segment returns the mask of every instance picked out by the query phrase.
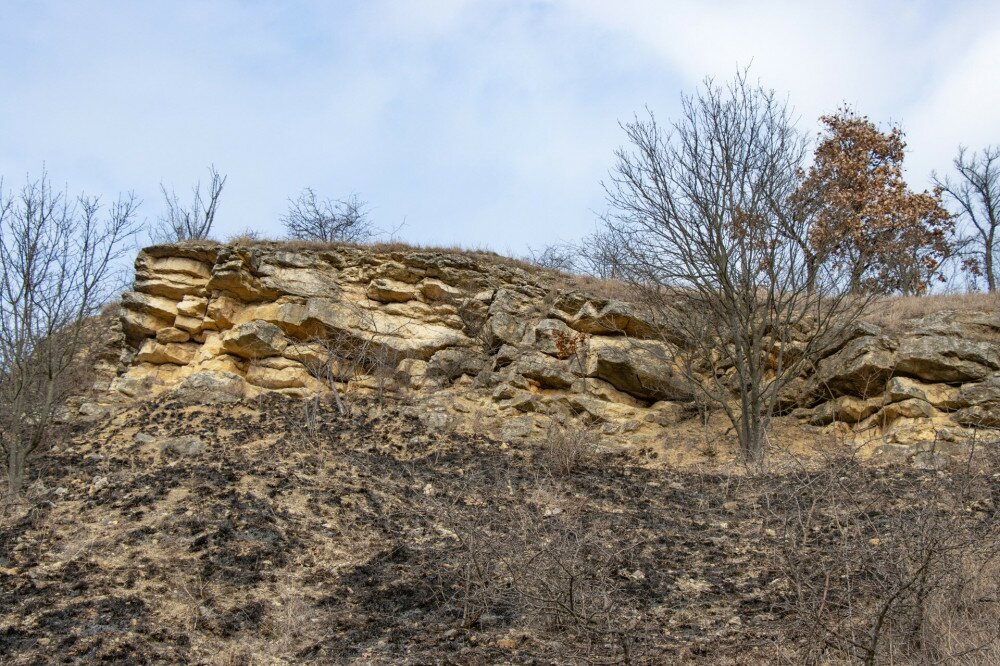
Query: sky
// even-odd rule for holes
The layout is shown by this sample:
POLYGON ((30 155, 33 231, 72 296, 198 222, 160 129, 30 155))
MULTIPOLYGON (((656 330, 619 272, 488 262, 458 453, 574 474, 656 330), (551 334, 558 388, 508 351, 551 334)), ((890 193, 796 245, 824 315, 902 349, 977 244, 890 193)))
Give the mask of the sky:
POLYGON ((343 198, 354 192, 369 203, 372 221, 388 235, 421 245, 458 245, 519 255, 554 242, 574 240, 592 231, 605 207, 602 186, 624 136, 618 124, 648 106, 662 123, 677 114, 680 94, 692 92, 707 75, 724 81, 748 65, 752 76, 790 100, 802 130, 815 135, 818 117, 846 103, 878 122, 901 124, 909 142, 907 177, 918 190, 928 186, 932 170, 946 174, 960 143, 975 149, 1000 142, 1000 1, 756 1, 752 2, 633 0, 375 0, 308 2, 249 0, 90 1, 0 0, 0 173, 8 190, 45 169, 58 185, 110 198, 131 189, 143 200, 141 215, 151 227, 163 211, 161 183, 184 199, 211 163, 228 178, 218 213, 216 235, 222 239, 248 230, 278 238, 289 199, 308 186, 324 197, 343 198))

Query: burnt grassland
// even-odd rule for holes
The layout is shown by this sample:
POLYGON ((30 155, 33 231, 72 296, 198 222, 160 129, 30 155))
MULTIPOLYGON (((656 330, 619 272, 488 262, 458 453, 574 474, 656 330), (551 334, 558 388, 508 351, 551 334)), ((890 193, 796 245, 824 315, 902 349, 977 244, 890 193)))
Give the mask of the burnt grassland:
POLYGON ((1000 485, 992 450, 939 472, 864 465, 845 455, 754 473, 729 469, 669 469, 652 450, 587 448, 553 466, 550 447, 424 426, 414 406, 358 404, 346 417, 324 402, 305 420, 302 402, 275 396, 234 405, 188 405, 173 401, 141 403, 95 424, 76 426, 67 443, 38 458, 26 503, 5 507, 0 522, 0 663, 177 663, 210 664, 339 663, 485 664, 502 663, 883 663, 992 663, 998 652, 997 519, 1000 485), (198 435, 206 448, 186 454, 134 440, 139 432, 153 437, 198 435))

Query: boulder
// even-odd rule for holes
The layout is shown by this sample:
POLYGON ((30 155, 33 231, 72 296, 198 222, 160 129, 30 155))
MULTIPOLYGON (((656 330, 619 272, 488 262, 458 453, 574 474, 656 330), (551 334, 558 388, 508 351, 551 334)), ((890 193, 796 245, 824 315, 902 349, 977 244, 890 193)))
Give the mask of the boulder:
POLYGON ((487 312, 487 317, 482 328, 482 335, 486 344, 493 348, 498 348, 503 344, 518 346, 525 336, 528 324, 527 311, 530 307, 530 301, 523 296, 507 289, 497 289, 493 296, 487 312))
POLYGON ((622 337, 591 336, 582 370, 585 376, 604 380, 620 391, 644 400, 659 400, 684 401, 692 399, 693 395, 687 380, 674 368, 675 349, 665 343, 652 340, 638 340, 622 337))
POLYGON ((1000 374, 995 374, 981 382, 962 385, 957 391, 957 397, 955 401, 958 407, 976 406, 980 407, 1000 405, 1000 374))
POLYGON ((636 417, 640 410, 623 405, 604 401, 580 394, 564 393, 550 396, 546 398, 546 404, 549 409, 559 408, 570 416, 584 416, 591 420, 605 423, 609 422, 622 421, 636 417))
POLYGON ((244 250, 236 248, 225 248, 220 254, 213 271, 212 276, 207 285, 208 289, 214 291, 226 291, 245 302, 253 302, 265 300, 273 300, 278 297, 279 293, 276 289, 267 287, 253 274, 253 266, 252 257, 244 250))
POLYGON ((497 401, 499 409, 512 409, 523 413, 544 412, 542 404, 537 395, 529 391, 516 389, 512 389, 507 391, 495 391, 492 398, 497 401))
POLYGON ((292 342, 283 349, 282 356, 297 362, 308 368, 316 368, 324 365, 328 363, 332 360, 333 350, 328 348, 323 344, 319 342, 292 342))
POLYGON ((257 320, 241 324, 228 331, 222 339, 222 346, 229 353, 247 359, 257 359, 280 355, 289 343, 279 327, 264 321, 257 320))
POLYGON ((136 261, 136 279, 134 285, 135 291, 168 298, 175 301, 187 295, 202 296, 206 293, 206 288, 211 275, 211 266, 201 260, 179 256, 168 256, 156 257, 142 251, 136 261))
POLYGON ((864 399, 845 395, 823 403, 812 409, 808 421, 811 426, 823 426, 834 422, 857 423, 878 411, 884 404, 881 398, 864 399))
POLYGON ((1000 428, 1000 375, 994 375, 987 380, 981 383, 962 386, 959 391, 959 401, 963 403, 963 408, 958 410, 953 416, 954 421, 963 425, 976 428, 1000 428))
POLYGON ((996 344, 985 342, 967 340, 956 337, 934 336, 905 337, 900 343, 896 356, 895 374, 906 375, 928 382, 958 382, 979 381, 1000 369, 1000 350, 996 344))
POLYGON ((836 353, 820 361, 817 370, 810 383, 810 394, 819 398, 851 395, 866 398, 881 394, 884 390, 887 380, 891 377, 896 366, 895 342, 886 336, 862 336, 849 341, 836 353))
POLYGON ((955 422, 968 427, 977 428, 1000 428, 1000 405, 994 405, 990 406, 973 406, 959 410, 955 414, 953 418, 955 422))
POLYGON ((191 362, 198 350, 198 345, 194 343, 168 343, 164 344, 154 340, 147 340, 140 349, 136 356, 137 361, 159 365, 164 364, 185 365, 191 362))
POLYGON ((174 320, 174 327, 178 329, 182 329, 192 336, 193 336, 199 333, 203 330, 203 319, 200 317, 190 317, 179 314, 174 320))
POLYGON ((311 375, 305 367, 298 363, 284 359, 267 359, 268 361, 277 360, 286 361, 290 365, 285 365, 258 363, 251 364, 247 371, 246 380, 249 384, 269 389, 306 388, 313 388, 318 392, 323 389, 321 383, 311 375))
POLYGON ((608 402, 626 405, 632 407, 643 407, 645 403, 630 395, 617 389, 606 381, 595 378, 581 378, 573 382, 571 388, 573 392, 608 402))
POLYGON ((161 452, 170 452, 182 456, 193 456, 201 454, 206 448, 204 443, 199 436, 192 435, 180 436, 168 437, 156 440, 153 443, 159 448, 161 452))
POLYGON ((568 358, 584 351, 586 345, 587 335, 573 329, 560 319, 543 319, 528 330, 524 338, 524 343, 543 353, 562 359, 568 358))
POLYGON ((550 421, 548 418, 534 415, 525 415, 523 416, 506 419, 501 427, 500 434, 500 438, 504 441, 513 441, 526 438, 544 432, 550 421))
POLYGON ((177 313, 177 303, 172 299, 134 291, 124 293, 122 297, 122 307, 128 310, 147 314, 160 319, 172 322, 177 313))
POLYGON ((611 300, 598 309, 592 302, 585 303, 570 321, 569 326, 578 331, 590 334, 603 335, 626 335, 633 338, 648 339, 657 337, 658 328, 651 311, 638 305, 615 300, 611 300))
POLYGON ((430 378, 443 378, 449 380, 453 380, 463 375, 475 376, 486 367, 488 360, 485 355, 471 348, 457 348, 453 347, 436 351, 427 363, 426 376, 430 378))
POLYGON ((483 326, 482 331, 483 338, 487 345, 493 348, 498 348, 504 344, 517 345, 521 343, 527 328, 527 323, 522 315, 505 312, 499 312, 490 315, 483 326))
POLYGON ((158 331, 171 326, 173 318, 162 318, 151 314, 122 307, 120 311, 120 320, 127 339, 134 343, 141 339, 156 335, 158 331))
POLYGON ((403 358, 408 357, 428 359, 439 350, 456 346, 469 346, 472 341, 461 332, 445 325, 425 322, 401 315, 385 313, 377 309, 366 309, 355 304, 323 299, 309 299, 301 320, 304 325, 321 325, 330 335, 342 338, 345 344, 362 345, 387 357, 403 358))
POLYGON ((923 400, 915 398, 911 398, 902 401, 891 403, 883 408, 875 417, 875 421, 883 425, 891 423, 901 418, 914 419, 925 418, 929 418, 937 414, 936 410, 927 402, 923 400))
POLYGON ((291 253, 277 253, 284 257, 282 266, 273 265, 269 262, 262 264, 258 270, 260 277, 259 286, 263 291, 281 294, 293 294, 297 296, 310 297, 340 298, 343 290, 338 272, 331 266, 318 262, 301 262, 306 265, 287 266, 295 260, 290 258, 291 253))
POLYGON ((898 402, 913 399, 923 400, 938 409, 951 410, 956 409, 969 403, 960 399, 960 389, 943 384, 933 384, 923 383, 908 377, 894 377, 889 380, 886 388, 885 397, 887 402, 898 402))
POLYGON ((237 374, 230 372, 200 371, 192 374, 183 379, 171 393, 176 398, 189 402, 216 403, 235 403, 243 397, 246 384, 242 377, 237 374))
POLYGON ((420 291, 413 285, 386 278, 380 278, 371 281, 366 290, 366 295, 372 300, 383 303, 402 303, 420 298, 420 291))
POLYGON ((423 297, 429 301, 436 301, 455 302, 461 299, 463 294, 461 290, 436 279, 426 279, 420 285, 420 291, 423 297))
POLYGON ((186 295, 181 300, 177 305, 177 309, 178 315, 188 317, 200 319, 205 315, 207 308, 208 298, 186 295))
POLYGON ((909 329, 912 336, 945 336, 962 338, 968 340, 980 340, 984 341, 997 340, 1000 335, 1000 317, 996 313, 978 312, 962 312, 945 310, 930 314, 917 321, 910 323, 909 329))
POLYGON ((647 422, 663 426, 668 426, 673 425, 693 416, 696 412, 693 408, 691 403, 684 403, 668 401, 660 401, 651 405, 644 419, 647 422))
POLYGON ((572 373, 568 362, 555 359, 539 352, 527 351, 520 354, 505 370, 506 375, 516 374, 535 382, 543 388, 560 389, 565 389, 570 387, 577 377, 572 373))
POLYGON ((422 386, 428 371, 428 362, 423 360, 409 358, 401 360, 396 369, 396 380, 403 386, 418 388, 422 386))
POLYGON ((228 294, 217 294, 208 301, 206 308, 206 312, 203 324, 204 328, 212 330, 225 330, 231 328, 245 306, 241 301, 228 294))
POLYGON ((168 327, 160 329, 156 333, 156 341, 163 344, 172 343, 180 343, 187 342, 190 338, 189 332, 175 327, 168 327))

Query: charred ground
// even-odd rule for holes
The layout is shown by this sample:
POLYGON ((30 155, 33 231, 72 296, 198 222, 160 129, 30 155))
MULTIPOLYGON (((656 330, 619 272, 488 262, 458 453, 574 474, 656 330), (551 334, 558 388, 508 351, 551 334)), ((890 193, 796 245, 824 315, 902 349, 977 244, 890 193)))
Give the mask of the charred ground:
MULTIPOLYGON (((999 489, 992 454, 941 470, 867 466, 840 456, 817 465, 751 473, 720 468, 669 469, 649 449, 586 451, 568 469, 550 463, 544 441, 501 441, 487 434, 430 427, 411 406, 358 403, 343 416, 332 405, 273 396, 235 404, 138 403, 97 423, 76 425, 69 444, 40 457, 29 501, 6 509, 0 524, 0 662, 15 664, 63 662, 252 664, 287 663, 768 663, 848 660, 860 654, 837 636, 864 634, 861 610, 842 622, 825 609, 810 622, 808 587, 851 558, 886 560, 921 546, 901 525, 939 521, 953 532, 974 534, 985 545, 995 538, 999 489), (179 435, 202 444, 186 448, 170 438, 179 435)), ((885 570, 850 570, 858 590, 829 592, 832 608, 887 593, 885 570)), ((943 547, 933 555, 955 569, 965 555, 943 547)), ((886 641, 899 641, 906 618, 894 615, 886 641)), ((965 657, 976 659, 995 647, 988 641, 965 657)), ((988 603, 974 612, 991 628, 988 603)))

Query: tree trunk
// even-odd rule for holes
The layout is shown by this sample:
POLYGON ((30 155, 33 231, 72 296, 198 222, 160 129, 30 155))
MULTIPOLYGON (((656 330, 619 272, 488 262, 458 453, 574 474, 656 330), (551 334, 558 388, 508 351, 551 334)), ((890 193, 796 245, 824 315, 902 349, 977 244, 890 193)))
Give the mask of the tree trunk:
POLYGON ((8 461, 7 477, 8 481, 8 500, 15 500, 19 499, 23 487, 25 464, 25 456, 21 448, 11 443, 11 448, 7 455, 8 461))
POLYGON ((984 263, 984 270, 987 282, 987 288, 989 293, 996 293, 997 289, 996 280, 996 276, 994 272, 994 257, 995 229, 991 228, 985 244, 984 263))

